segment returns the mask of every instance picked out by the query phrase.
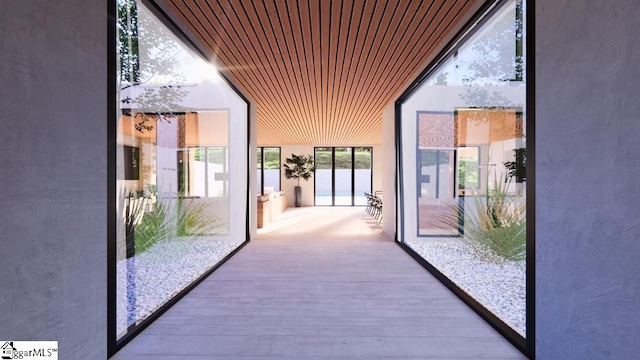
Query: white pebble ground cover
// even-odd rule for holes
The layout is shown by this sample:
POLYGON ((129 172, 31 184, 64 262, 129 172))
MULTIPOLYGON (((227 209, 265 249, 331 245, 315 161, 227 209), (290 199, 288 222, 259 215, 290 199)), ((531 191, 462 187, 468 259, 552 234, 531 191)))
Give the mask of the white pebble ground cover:
POLYGON ((526 336, 526 261, 508 262, 499 264, 486 262, 479 259, 468 246, 459 240, 453 239, 423 239, 410 240, 405 243, 471 296, 523 336, 526 336))
POLYGON ((117 268, 118 293, 117 295, 118 333, 123 334, 128 326, 142 321, 176 295, 213 266, 238 247, 242 242, 225 239, 199 238, 182 238, 174 240, 159 242, 145 252, 138 254, 131 258, 118 261, 117 268))

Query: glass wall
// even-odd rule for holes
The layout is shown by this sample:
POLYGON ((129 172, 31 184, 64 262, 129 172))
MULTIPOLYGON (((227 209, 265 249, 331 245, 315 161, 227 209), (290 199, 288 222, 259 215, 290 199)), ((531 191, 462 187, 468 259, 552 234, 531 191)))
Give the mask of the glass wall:
POLYGON ((118 85, 118 112, 116 142, 116 285, 116 322, 117 340, 128 335, 155 312, 247 240, 247 138, 248 104, 222 80, 215 69, 180 41, 139 1, 119 0, 117 17, 118 85))
POLYGON ((348 206, 352 205, 352 170, 353 166, 352 155, 352 148, 336 147, 334 150, 335 161, 334 166, 334 190, 333 194, 334 198, 334 205, 339 205, 348 206))
POLYGON ((281 181, 281 152, 279 147, 258 147, 257 152, 257 193, 266 195, 271 193, 280 191, 281 181))
POLYGON ((262 147, 258 147, 256 153, 257 166, 256 167, 256 193, 260 196, 263 192, 263 178, 262 180, 263 174, 262 170, 263 166, 263 149, 262 147))
POLYGON ((326 205, 330 206, 333 205, 333 148, 329 147, 316 147, 314 152, 315 164, 316 169, 314 174, 315 204, 317 206, 326 205))
POLYGON ((356 147, 354 150, 354 205, 364 206, 367 205, 367 199, 363 193, 372 193, 372 147, 356 147))
POLYGON ((400 191, 401 241, 422 257, 452 282, 522 337, 526 337, 526 160, 526 91, 524 42, 526 29, 523 19, 524 1, 509 0, 497 3, 475 27, 429 72, 419 85, 401 98, 399 128, 402 154, 400 191))
POLYGON ((316 166, 315 179, 315 205, 338 205, 343 206, 366 205, 367 201, 364 192, 372 193, 372 148, 368 147, 316 147, 315 152, 315 162, 316 166))

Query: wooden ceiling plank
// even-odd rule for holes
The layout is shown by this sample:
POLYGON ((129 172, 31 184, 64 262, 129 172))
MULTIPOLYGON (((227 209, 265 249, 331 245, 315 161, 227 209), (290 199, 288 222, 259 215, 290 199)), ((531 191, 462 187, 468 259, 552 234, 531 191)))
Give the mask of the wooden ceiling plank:
POLYGON ((332 15, 331 8, 332 0, 326 1, 319 1, 320 35, 320 57, 321 61, 319 65, 320 69, 321 89, 321 111, 320 116, 324 125, 323 130, 323 135, 327 138, 329 138, 332 124, 330 118, 328 118, 327 109, 329 91, 328 89, 329 69, 331 42, 331 19, 332 15))
POLYGON ((346 57, 350 23, 352 19, 353 11, 353 1, 343 1, 340 1, 340 9, 339 14, 335 16, 339 25, 332 27, 336 30, 337 40, 335 44, 335 62, 333 68, 334 72, 332 78, 330 78, 331 84, 331 94, 330 103, 331 115, 334 121, 340 121, 344 118, 340 108, 340 98, 341 90, 340 85, 345 69, 346 57))
POLYGON ((233 78, 257 105, 258 141, 272 145, 302 143, 333 146, 368 145, 381 143, 382 129, 381 116, 384 106, 420 71, 426 60, 450 37, 466 10, 476 7, 481 0, 424 0, 420 2, 407 0, 352 1, 348 0, 276 0, 266 3, 229 0, 168 0, 170 7, 208 49, 222 72, 233 78))
POLYGON ((346 118, 351 111, 351 104, 353 101, 352 95, 359 83, 358 75, 362 61, 367 61, 362 57, 367 47, 367 41, 368 35, 371 30, 371 25, 374 13, 377 5, 377 1, 367 1, 364 5, 359 21, 355 42, 353 46, 353 55, 350 61, 354 61, 349 68, 345 82, 342 106, 343 106, 340 111, 346 118))
POLYGON ((297 121, 298 117, 291 105, 291 98, 288 94, 289 84, 286 79, 284 64, 278 58, 278 52, 274 33, 269 33, 264 24, 270 21, 268 15, 265 19, 266 8, 257 6, 255 1, 245 7, 241 2, 234 2, 241 6, 245 15, 246 26, 251 28, 252 32, 257 39, 262 50, 262 54, 258 53, 254 56, 268 64, 274 75, 277 80, 277 84, 271 84, 274 90, 278 90, 281 95, 278 102, 274 105, 274 109, 280 116, 279 124, 270 124, 270 126, 280 129, 281 132, 286 133, 300 126, 284 126, 282 125, 297 121))
POLYGON ((299 127, 296 123, 299 119, 296 107, 296 99, 291 96, 290 89, 291 83, 286 65, 282 58, 277 39, 277 34, 273 31, 272 20, 268 13, 264 3, 251 2, 251 6, 246 6, 253 10, 249 12, 252 18, 251 23, 252 27, 256 33, 260 34, 261 40, 261 45, 267 54, 268 62, 272 64, 273 70, 279 80, 277 87, 281 88, 282 93, 284 94, 280 104, 280 108, 275 110, 281 113, 281 122, 291 124, 293 129, 299 127))
POLYGON ((276 5, 279 10, 281 27, 286 39, 290 39, 287 42, 288 53, 296 81, 298 90, 301 98, 299 106, 303 112, 302 118, 305 124, 309 124, 312 120, 310 97, 310 88, 305 76, 306 72, 306 60, 303 47, 302 32, 298 17, 296 16, 297 12, 297 2, 293 2, 284 0, 278 0, 276 5), (289 6, 295 6, 294 10, 289 6))
POLYGON ((345 34, 346 40, 343 47, 344 51, 343 61, 341 65, 337 88, 335 92, 336 104, 335 106, 340 122, 346 117, 346 103, 348 99, 347 85, 353 62, 356 44, 362 21, 362 15, 364 11, 365 1, 354 2, 346 1, 352 6, 347 18, 346 12, 343 12, 343 21, 345 30, 340 32, 345 34))
POLYGON ((356 97, 366 99, 362 102, 366 108, 370 108, 372 104, 380 101, 381 96, 376 93, 383 87, 384 82, 380 80, 386 78, 386 75, 392 74, 394 69, 383 66, 383 59, 398 55, 394 51, 400 41, 402 41, 401 37, 405 29, 402 25, 405 24, 403 21, 409 10, 410 0, 405 0, 402 2, 397 2, 390 19, 383 20, 388 26, 381 41, 380 45, 376 47, 370 69, 366 77, 370 80, 366 89, 367 96, 360 96, 356 95, 356 97))
POLYGON ((392 6, 384 8, 380 23, 377 28, 383 30, 379 33, 376 33, 362 73, 359 77, 364 80, 351 97, 359 100, 351 114, 352 117, 347 119, 347 122, 351 122, 364 121, 358 117, 362 112, 362 107, 357 104, 367 103, 371 102, 373 93, 376 88, 380 87, 379 78, 375 77, 376 65, 376 59, 379 65, 379 58, 380 50, 389 44, 389 35, 395 32, 390 26, 397 26, 400 18, 397 14, 400 9, 401 2, 397 1, 392 4, 386 4, 392 6), (396 19, 395 23, 392 19, 396 19))
MULTIPOLYGON (((272 34, 275 41, 274 51, 279 58, 276 59, 283 65, 279 67, 283 77, 288 83, 285 88, 287 92, 294 115, 294 118, 288 120, 289 124, 294 124, 294 128, 298 130, 302 129, 306 123, 304 115, 305 113, 303 103, 303 93, 295 77, 295 73, 293 60, 289 55, 296 50, 293 49, 289 50, 285 33, 281 24, 281 15, 275 3, 263 3, 268 19, 267 31, 272 34)), ((286 11, 286 6, 282 9, 286 11)), ((282 14, 286 17, 286 13, 282 14)))
MULTIPOLYGON (((413 53, 416 56, 425 56, 425 54, 417 50, 421 47, 415 45, 428 40, 428 37, 425 38, 425 33, 430 32, 433 17, 441 13, 442 8, 446 1, 442 0, 441 1, 429 3, 427 9, 427 13, 418 19, 424 18, 431 20, 427 22, 418 21, 409 38, 403 41, 398 41, 398 44, 404 44, 402 50, 398 51, 396 50, 393 65, 384 67, 394 69, 393 73, 387 72, 382 78, 381 84, 387 86, 380 86, 372 97, 372 99, 378 99, 379 102, 386 103, 391 101, 390 97, 395 95, 398 90, 395 85, 391 86, 388 84, 392 83, 401 86, 407 82, 414 75, 415 71, 406 71, 414 67, 414 63, 406 61, 413 53), (383 94, 387 94, 390 98, 385 98, 383 94)), ((372 106, 372 101, 361 104, 361 106, 372 106)))
MULTIPOLYGON (((199 31, 194 31, 195 33, 200 35, 201 41, 208 46, 216 58, 219 59, 222 64, 238 64, 243 62, 240 59, 236 57, 232 50, 227 47, 225 42, 220 41, 223 45, 219 45, 210 34, 217 34, 214 29, 206 33, 210 35, 206 37, 199 31)), ((238 67, 228 67, 222 70, 222 71, 231 75, 240 81, 245 82, 247 81, 247 77, 251 75, 251 70, 247 67, 240 66, 238 67)), ((189 11, 194 18, 189 18, 189 23, 198 22, 205 30, 210 24, 207 20, 203 20, 202 12, 189 11)), ((253 93, 249 92, 249 95, 258 99, 262 98, 260 92, 253 93)), ((218 40, 223 37, 218 36, 218 40)), ((194 6, 188 7, 193 8, 194 6)))
POLYGON ((379 19, 378 20, 378 24, 375 26, 376 30, 371 41, 371 45, 366 56, 366 61, 364 64, 360 78, 363 79, 363 83, 354 94, 356 98, 362 98, 367 96, 361 96, 361 94, 365 94, 368 89, 366 85, 376 82, 378 80, 372 76, 375 69, 376 61, 378 58, 381 50, 385 44, 385 40, 387 40, 390 32, 390 27, 394 18, 399 18, 396 16, 400 2, 398 1, 394 1, 391 3, 387 2, 379 19))
MULTIPOLYGON (((415 19, 423 19, 430 6, 425 6, 424 1, 417 5, 416 2, 402 3, 405 8, 401 15, 397 15, 393 17, 391 27, 393 33, 390 38, 386 38, 381 48, 390 49, 384 53, 386 56, 375 58, 379 65, 374 64, 375 72, 372 79, 384 79, 374 84, 373 93, 368 96, 365 100, 359 103, 359 109, 354 111, 354 113, 360 113, 365 109, 373 109, 381 115, 375 118, 381 119, 382 109, 391 99, 391 98, 397 91, 389 91, 384 85, 389 77, 397 77, 397 71, 393 71, 393 67, 388 66, 388 60, 385 62, 381 61, 383 57, 400 59, 404 58, 402 52, 397 51, 399 44, 404 44, 406 48, 408 42, 404 38, 408 32, 410 34, 413 32, 408 30, 411 25, 417 26, 415 19), (408 16, 409 21, 405 21, 408 16), (386 65, 380 65, 381 63, 386 65)), ((369 128, 378 125, 370 119, 371 123, 367 123, 365 127, 369 128)), ((376 122, 381 123, 380 119, 376 122)))
POLYGON ((325 125, 322 118, 322 105, 323 100, 322 87, 322 63, 321 40, 321 36, 320 32, 321 28, 320 19, 320 1, 308 0, 308 16, 310 20, 312 51, 313 59, 312 63, 313 75, 315 77, 316 91, 316 98, 317 102, 314 109, 316 116, 315 118, 316 122, 314 132, 316 141, 321 144, 325 142, 326 138, 325 133, 325 125))
POLYGON ((447 1, 451 6, 438 12, 431 23, 430 30, 431 34, 427 39, 411 57, 407 57, 406 65, 399 69, 407 69, 405 72, 406 76, 402 83, 400 78, 390 82, 390 86, 398 89, 417 74, 420 71, 419 66, 424 63, 424 59, 434 52, 438 45, 450 39, 454 34, 450 34, 447 38, 448 31, 446 30, 454 27, 456 23, 455 19, 460 17, 464 10, 468 8, 466 2, 461 0, 453 4, 447 1), (413 72, 408 70, 413 68, 413 72), (441 28, 444 23, 445 27, 441 28))
POLYGON ((313 143, 317 143, 317 139, 319 130, 319 124, 317 108, 319 106, 318 89, 318 85, 316 81, 314 59, 312 32, 309 3, 308 1, 297 1, 297 14, 293 13, 295 18, 296 14, 301 27, 301 32, 303 52, 305 57, 304 60, 306 72, 306 78, 309 88, 309 109, 312 119, 307 126, 313 143))
MULTIPOLYGON (((241 25, 247 35, 247 39, 235 39, 254 43, 254 53, 252 57, 261 61, 261 65, 277 78, 279 73, 273 53, 266 48, 267 39, 261 27, 257 29, 255 25, 260 23, 256 13, 250 9, 245 8, 242 2, 235 2, 234 13, 241 25)), ((283 136, 292 130, 288 128, 282 129, 282 124, 289 116, 287 107, 280 101, 273 102, 274 88, 282 88, 281 81, 277 81, 276 86, 271 82, 264 82, 256 77, 249 85, 251 87, 258 87, 269 86, 264 95, 270 104, 269 108, 272 115, 274 112, 277 116, 258 116, 257 120, 259 125, 264 124, 273 133, 283 136), (274 117, 281 120, 279 122, 273 121, 274 117)), ((262 109, 267 106, 265 102, 260 101, 256 101, 259 115, 262 109)), ((260 141, 264 141, 262 137, 260 141)))
POLYGON ((328 3, 330 6, 326 10, 330 12, 328 24, 328 31, 322 31, 328 34, 328 48, 326 52, 328 53, 328 60, 326 64, 327 72, 327 77, 326 84, 327 92, 325 108, 325 116, 329 124, 328 132, 328 136, 332 139, 336 137, 336 132, 337 128, 335 124, 338 115, 333 107, 333 101, 335 92, 334 81, 336 74, 336 68, 338 64, 337 59, 337 52, 339 47, 340 33, 342 24, 341 19, 343 7, 343 0, 334 0, 328 3))
MULTIPOLYGON (((250 66, 244 57, 245 53, 236 47, 232 47, 228 44, 235 44, 229 40, 232 35, 225 29, 231 26, 225 28, 219 18, 209 6, 203 2, 202 7, 197 0, 195 2, 201 12, 195 13, 204 24, 208 34, 210 34, 210 39, 209 43, 215 42, 215 35, 219 39, 221 44, 216 47, 216 50, 220 56, 227 56, 229 53, 233 59, 227 63, 239 64, 239 66, 229 67, 229 71, 239 77, 241 72, 246 72, 246 76, 242 76, 248 82, 253 83, 252 79, 256 77, 261 77, 263 81, 259 84, 264 84, 268 83, 267 78, 262 74, 265 72, 255 66, 250 66), (222 29, 222 31, 217 31, 217 29, 222 29)), ((262 86, 252 87, 247 91, 251 94, 255 101, 259 101, 264 98, 270 101, 275 101, 270 97, 265 97, 264 95, 266 88, 262 86), (252 93, 252 89, 259 90, 252 93)), ((236 32, 235 36, 238 36, 236 32)))
MULTIPOLYGON (((402 17, 400 24, 396 27, 397 32, 393 34, 391 44, 377 69, 384 71, 380 74, 376 73, 373 77, 381 79, 380 84, 387 84, 390 78, 398 76, 397 66, 390 66, 390 64, 395 58, 396 62, 405 56, 409 48, 410 41, 420 24, 420 20, 425 18, 427 13, 433 4, 433 2, 425 2, 424 0, 419 3, 413 1, 409 2, 405 12, 402 17)), ((388 88, 380 85, 373 97, 380 100, 384 103, 388 103, 395 94, 395 91, 390 93, 388 88)))
POLYGON ((354 117, 358 116, 357 112, 357 102, 364 101, 364 99, 359 97, 366 83, 371 80, 366 78, 366 70, 368 66, 368 62, 371 61, 370 55, 374 48, 380 45, 376 45, 380 40, 380 29, 382 20, 387 13, 389 2, 388 0, 384 0, 384 3, 376 3, 374 10, 369 17, 369 28, 366 33, 366 38, 358 60, 356 68, 353 74, 354 81, 348 91, 349 96, 347 100, 347 111, 349 114, 345 122, 352 121, 354 117))
MULTIPOLYGON (((213 41, 211 36, 205 39, 202 35, 200 31, 197 31, 197 27, 193 26, 196 28, 194 33, 199 35, 203 44, 210 46, 211 49, 216 49, 218 46, 211 46, 211 41, 213 41)), ((229 53, 224 51, 216 51, 215 55, 219 57, 223 63, 232 63, 232 60, 227 59, 225 55, 229 53)), ((236 73, 236 80, 243 82, 244 80, 245 73, 247 73, 246 69, 240 67, 236 73)), ((195 24, 194 21, 196 21, 202 26, 199 20, 195 18, 195 15, 193 15, 193 11, 189 11, 193 17, 190 19, 190 23, 195 24)), ((259 120, 262 116, 260 109, 258 111, 258 118, 259 120)), ((174 3, 174 10, 178 10, 174 3)), ((260 121, 258 120, 258 127, 260 127, 260 121)), ((187 16, 186 13, 182 15, 187 16)), ((262 109, 266 109, 263 106, 262 109)), ((265 133, 262 130, 261 133, 265 133)), ((258 100, 260 97, 258 95, 258 100)), ((212 52, 215 50, 211 50, 212 52)))

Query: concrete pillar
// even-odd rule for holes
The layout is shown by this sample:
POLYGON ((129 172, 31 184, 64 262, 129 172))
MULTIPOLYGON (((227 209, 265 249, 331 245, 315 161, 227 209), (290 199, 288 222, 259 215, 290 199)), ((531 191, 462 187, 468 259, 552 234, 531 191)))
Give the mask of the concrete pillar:
POLYGON ((107 218, 107 13, 106 2, 99 0, 76 1, 66 0, 56 1, 35 0, 31 1, 1 1, 0 6, 0 220, 0 262, 2 289, 0 293, 0 340, 59 340, 59 359, 105 359, 107 350, 106 222, 107 218))
POLYGON ((640 184, 640 39, 637 35, 640 28, 640 2, 623 0, 600 1, 541 0, 535 3, 536 21, 536 179, 536 352, 536 359, 635 359, 640 349, 640 310, 640 184))

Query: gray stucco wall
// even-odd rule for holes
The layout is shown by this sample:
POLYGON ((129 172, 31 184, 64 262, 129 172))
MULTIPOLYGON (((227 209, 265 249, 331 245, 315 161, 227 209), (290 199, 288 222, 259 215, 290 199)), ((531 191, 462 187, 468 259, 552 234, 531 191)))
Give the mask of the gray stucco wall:
POLYGON ((537 359, 633 359, 640 351, 640 194, 640 36, 640 2, 617 0, 605 2, 599 1, 542 0, 536 3, 536 75, 537 175, 536 274, 537 359))
POLYGON ((0 340, 59 340, 60 359, 106 359, 106 186, 107 37, 106 3, 101 0, 75 1, 29 0, 31 1, 0 1, 0 240, 0 267, 2 278, 0 297, 0 340))

